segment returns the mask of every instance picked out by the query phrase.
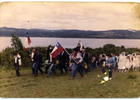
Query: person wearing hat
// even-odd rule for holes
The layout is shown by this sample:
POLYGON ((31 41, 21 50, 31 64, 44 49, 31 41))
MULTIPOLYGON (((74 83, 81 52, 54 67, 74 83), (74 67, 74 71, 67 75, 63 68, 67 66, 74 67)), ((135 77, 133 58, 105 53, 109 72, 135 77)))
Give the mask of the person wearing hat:
POLYGON ((13 68, 17 69, 16 70, 16 74, 19 78, 20 75, 19 68, 20 67, 19 64, 19 59, 21 58, 18 58, 17 53, 15 53, 14 58, 13 64, 13 68))
POLYGON ((72 72, 72 76, 71 79, 74 79, 77 71, 80 73, 81 77, 83 77, 83 73, 81 71, 80 66, 83 60, 82 56, 81 55, 78 51, 76 47, 74 50, 73 48, 74 53, 74 57, 73 55, 72 58, 73 60, 74 58, 75 66, 72 72))

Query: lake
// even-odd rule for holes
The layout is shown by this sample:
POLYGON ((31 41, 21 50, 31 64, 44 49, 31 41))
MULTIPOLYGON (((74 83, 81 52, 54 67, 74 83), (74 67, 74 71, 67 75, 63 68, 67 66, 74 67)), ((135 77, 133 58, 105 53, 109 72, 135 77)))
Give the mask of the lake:
MULTIPOLYGON (((114 44, 116 46, 120 46, 122 45, 126 47, 124 48, 130 48, 132 47, 137 48, 135 47, 140 48, 140 39, 97 39, 81 38, 56 38, 40 37, 30 37, 31 41, 32 41, 30 45, 31 47, 34 46, 46 46, 46 47, 51 44, 52 45, 54 46, 54 44, 55 46, 58 40, 60 44, 65 48, 72 48, 76 47, 79 40, 81 40, 83 46, 85 47, 89 47, 94 48, 103 47, 103 45, 108 44, 114 44)), ((0 47, 0 51, 3 51, 1 50, 9 46, 10 48, 11 46, 11 37, 0 37, 1 44, 0 47)), ((24 46, 25 38, 26 37, 19 37, 21 40, 24 46)))

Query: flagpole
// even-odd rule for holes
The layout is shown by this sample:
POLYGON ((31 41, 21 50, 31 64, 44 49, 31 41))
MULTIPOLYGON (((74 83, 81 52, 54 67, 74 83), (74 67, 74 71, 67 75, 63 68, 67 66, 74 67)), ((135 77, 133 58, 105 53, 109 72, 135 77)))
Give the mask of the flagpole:
MULTIPOLYGON (((66 53, 70 56, 71 56, 65 48, 63 48, 66 53)), ((73 59, 75 62, 76 63, 75 59, 73 57, 73 59)), ((56 41, 60 44, 57 40, 56 41)))
MULTIPOLYGON (((29 46, 29 54, 31 54, 30 47, 30 43, 29 46)), ((27 30, 27 32, 28 32, 28 31, 27 30)), ((29 36, 29 33, 28 34, 29 36)))

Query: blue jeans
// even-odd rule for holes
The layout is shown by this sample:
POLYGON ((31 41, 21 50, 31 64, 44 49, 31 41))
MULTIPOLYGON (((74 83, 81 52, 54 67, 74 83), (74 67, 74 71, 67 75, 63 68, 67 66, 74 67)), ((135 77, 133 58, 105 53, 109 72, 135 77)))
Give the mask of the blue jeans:
POLYGON ((83 62, 79 65, 82 73, 83 75, 85 69, 85 73, 87 74, 88 70, 88 64, 86 69, 83 65, 83 62))
POLYGON ((51 71, 55 74, 56 74, 55 69, 55 67, 53 63, 52 63, 50 67, 50 69, 48 74, 50 77, 51 71))
POLYGON ((83 72, 82 74, 80 67, 80 64, 76 64, 74 70, 72 72, 72 77, 74 78, 76 74, 77 70, 79 72, 81 76, 83 76, 83 72))
POLYGON ((35 71, 37 76, 38 74, 38 70, 42 73, 43 73, 42 69, 40 67, 40 63, 38 62, 36 62, 36 70, 35 71))
POLYGON ((20 76, 19 67, 17 64, 15 67, 16 71, 16 75, 19 76, 20 76))
POLYGON ((49 67, 48 63, 46 66, 45 73, 47 74, 49 67))
POLYGON ((115 67, 110 67, 109 70, 110 68, 109 74, 109 78, 112 78, 112 72, 114 68, 115 67))
POLYGON ((89 72, 93 66, 93 63, 89 64, 89 72))
POLYGON ((71 64, 72 75, 72 77, 75 70, 75 63, 74 62, 72 63, 71 64))
POLYGON ((33 76, 35 73, 35 68, 33 68, 33 66, 34 62, 32 60, 31 64, 32 72, 33 76))

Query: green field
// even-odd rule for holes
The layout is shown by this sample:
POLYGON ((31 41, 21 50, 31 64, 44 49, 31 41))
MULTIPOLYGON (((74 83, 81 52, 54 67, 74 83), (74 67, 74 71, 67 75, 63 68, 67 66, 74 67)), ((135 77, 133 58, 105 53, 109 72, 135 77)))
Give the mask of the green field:
MULTIPOLYGON (((136 98, 140 97, 140 71, 129 71, 128 73, 124 73, 118 72, 116 69, 113 73, 113 79, 102 84, 101 81, 102 80, 104 76, 108 76, 108 74, 106 75, 101 73, 101 69, 99 68, 93 70, 87 74, 84 74, 84 78, 80 78, 80 77, 79 73, 76 74, 76 78, 73 80, 70 79, 71 75, 71 71, 70 71, 66 74, 61 75, 59 70, 56 70, 57 75, 53 75, 53 73, 52 72, 50 77, 46 77, 46 74, 40 74, 36 77, 31 76, 31 68, 29 67, 27 68, 20 68, 21 77, 16 77, 16 75, 15 70, 8 70, 7 72, 2 69, 0 69, 0 96, 4 98, 22 97, 26 97, 26 98, 30 97, 35 98, 136 98), (99 75, 100 77, 97 76, 99 75)), ((41 69, 45 70, 45 67, 41 69)), ((108 71, 107 68, 106 71, 108 71)))

